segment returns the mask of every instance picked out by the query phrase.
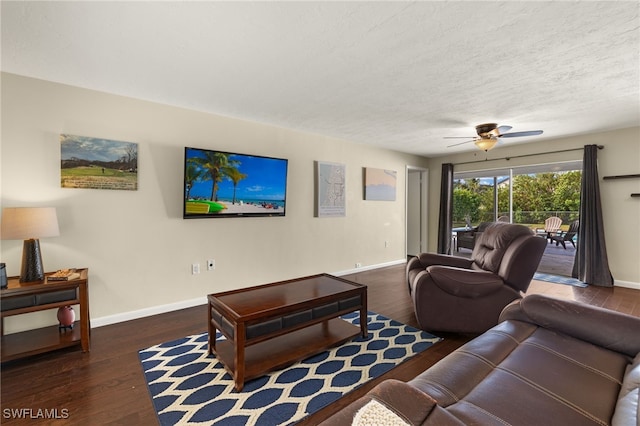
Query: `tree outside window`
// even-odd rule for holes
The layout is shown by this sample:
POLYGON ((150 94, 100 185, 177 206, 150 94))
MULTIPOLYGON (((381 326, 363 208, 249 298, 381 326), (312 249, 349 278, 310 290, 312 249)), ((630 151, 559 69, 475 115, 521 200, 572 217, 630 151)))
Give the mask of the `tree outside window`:
MULTIPOLYGON (((528 225, 542 224, 547 217, 554 216, 560 216, 566 225, 578 218, 580 198, 581 170, 572 171, 514 175, 513 182, 513 222, 528 225)), ((454 227, 464 227, 469 220, 474 226, 481 222, 492 221, 502 215, 509 215, 509 178, 504 176, 486 178, 456 179, 454 183, 453 206, 453 219, 454 227), (498 212, 494 207, 494 182, 496 183, 498 195, 498 212)))

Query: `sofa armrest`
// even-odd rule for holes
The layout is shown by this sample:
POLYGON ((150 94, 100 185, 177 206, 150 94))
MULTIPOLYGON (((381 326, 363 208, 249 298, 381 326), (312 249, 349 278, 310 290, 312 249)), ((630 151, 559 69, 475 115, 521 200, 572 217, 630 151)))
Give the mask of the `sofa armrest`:
POLYGON ((422 424, 429 414, 438 403, 428 395, 417 389, 401 381, 391 379, 383 382, 378 385, 370 392, 370 396, 401 417, 411 424, 422 424))
POLYGON ((466 269, 442 266, 429 266, 423 276, 420 273, 416 278, 415 291, 418 292, 421 280, 426 280, 427 274, 437 287, 449 294, 459 297, 472 298, 476 298, 497 292, 504 286, 503 280, 498 276, 492 272, 477 270, 470 270, 466 269))
POLYGON ((541 295, 530 295, 505 307, 500 316, 500 321, 511 319, 523 321, 566 334, 579 339, 634 357, 640 352, 640 318, 628 315, 622 313, 569 300, 559 299, 541 295))
POLYGON ((437 405, 437 402, 427 394, 408 384, 394 379, 389 379, 380 383, 364 396, 321 423, 322 426, 351 425, 355 414, 370 401, 374 399, 403 419, 411 425, 436 424, 446 426, 460 426, 464 424, 437 405))
POLYGON ((428 266, 435 265, 440 265, 451 266, 459 268, 470 269, 473 262, 471 260, 454 256, 429 253, 422 253, 408 260, 406 267, 406 275, 409 293, 411 294, 417 275, 425 271, 428 266))

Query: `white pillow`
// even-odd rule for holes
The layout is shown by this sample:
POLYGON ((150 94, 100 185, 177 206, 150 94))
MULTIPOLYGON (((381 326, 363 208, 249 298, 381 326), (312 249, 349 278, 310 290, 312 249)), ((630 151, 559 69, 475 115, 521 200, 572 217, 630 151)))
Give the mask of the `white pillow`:
POLYGON ((411 426, 406 421, 384 405, 375 400, 371 400, 356 413, 352 425, 355 426, 411 426))

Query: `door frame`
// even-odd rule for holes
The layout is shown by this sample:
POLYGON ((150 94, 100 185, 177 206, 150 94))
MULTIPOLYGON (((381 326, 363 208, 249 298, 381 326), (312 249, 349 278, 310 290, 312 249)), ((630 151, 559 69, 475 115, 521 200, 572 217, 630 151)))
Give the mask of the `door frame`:
POLYGON ((409 255, 408 245, 409 241, 408 235, 409 233, 409 215, 416 212, 409 212, 409 200, 410 187, 409 173, 420 173, 420 189, 419 187, 420 200, 418 204, 419 208, 418 212, 420 219, 420 233, 419 252, 422 253, 427 251, 428 241, 428 186, 429 170, 425 168, 421 167, 406 165, 405 180, 406 184, 405 189, 405 258, 409 255))

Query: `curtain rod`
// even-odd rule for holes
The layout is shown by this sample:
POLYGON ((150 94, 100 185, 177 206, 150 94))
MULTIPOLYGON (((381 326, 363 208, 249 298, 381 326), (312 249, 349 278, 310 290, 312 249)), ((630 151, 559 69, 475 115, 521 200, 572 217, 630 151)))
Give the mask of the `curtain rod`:
MULTIPOLYGON (((557 153, 561 153, 575 151, 584 150, 584 148, 576 148, 572 149, 569 149, 553 151, 544 152, 540 153, 526 154, 507 157, 497 158, 493 159, 477 160, 465 162, 457 163, 453 163, 453 165, 461 165, 479 163, 489 161, 506 160, 508 161, 515 158, 521 158, 533 156, 543 155, 557 153)), ((597 145, 599 150, 604 149, 604 145, 597 145)))

